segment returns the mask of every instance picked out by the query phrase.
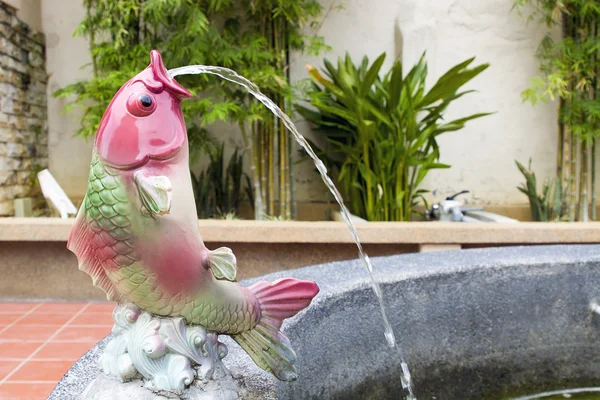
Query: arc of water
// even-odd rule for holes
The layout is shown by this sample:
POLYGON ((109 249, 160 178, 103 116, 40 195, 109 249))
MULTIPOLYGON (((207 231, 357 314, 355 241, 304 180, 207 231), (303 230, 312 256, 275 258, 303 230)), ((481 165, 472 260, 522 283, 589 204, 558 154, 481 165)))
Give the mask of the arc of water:
POLYGON ((173 77, 180 75, 205 73, 214 75, 243 87, 272 112, 280 118, 285 126, 293 135, 298 144, 304 149, 313 161, 319 172, 322 179, 329 190, 333 195, 339 206, 344 220, 357 247, 360 258, 369 275, 372 288, 376 295, 379 305, 384 324, 384 333, 389 347, 397 349, 401 358, 402 374, 402 386, 409 391, 408 399, 414 399, 411 379, 408 366, 404 361, 401 350, 397 345, 393 330, 389 322, 385 308, 380 286, 373 274, 373 266, 368 256, 364 251, 348 209, 345 205, 342 197, 329 175, 326 167, 303 136, 297 129, 291 119, 272 100, 262 93, 256 85, 233 70, 223 67, 199 65, 191 65, 168 70, 169 75, 173 77))

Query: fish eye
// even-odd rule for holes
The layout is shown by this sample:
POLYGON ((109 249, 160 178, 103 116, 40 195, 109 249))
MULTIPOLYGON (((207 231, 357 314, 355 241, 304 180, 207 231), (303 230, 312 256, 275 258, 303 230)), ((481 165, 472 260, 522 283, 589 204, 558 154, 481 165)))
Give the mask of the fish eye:
POLYGON ((129 112, 133 115, 139 117, 143 117, 147 116, 151 114, 155 111, 156 107, 156 103, 154 97, 150 94, 146 92, 138 92, 131 95, 127 101, 126 107, 129 112))
POLYGON ((141 94, 139 97, 139 101, 142 107, 146 108, 150 108, 152 106, 153 102, 151 97, 147 94, 141 94))

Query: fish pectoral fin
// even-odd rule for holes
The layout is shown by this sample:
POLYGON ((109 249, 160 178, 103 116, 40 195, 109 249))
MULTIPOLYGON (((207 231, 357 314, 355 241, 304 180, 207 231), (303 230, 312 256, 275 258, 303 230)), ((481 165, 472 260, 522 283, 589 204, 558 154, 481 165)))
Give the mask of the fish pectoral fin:
POLYGON ((134 175, 135 182, 142 202, 145 208, 153 215, 157 215, 161 216, 169 213, 171 208, 172 188, 170 180, 165 176, 147 176, 141 171, 137 171, 134 175))
POLYGON ((231 281, 236 281, 236 276, 237 272, 236 265, 236 258, 231 249, 226 247, 222 247, 215 250, 210 251, 210 268, 212 271, 214 277, 218 279, 223 279, 231 281))

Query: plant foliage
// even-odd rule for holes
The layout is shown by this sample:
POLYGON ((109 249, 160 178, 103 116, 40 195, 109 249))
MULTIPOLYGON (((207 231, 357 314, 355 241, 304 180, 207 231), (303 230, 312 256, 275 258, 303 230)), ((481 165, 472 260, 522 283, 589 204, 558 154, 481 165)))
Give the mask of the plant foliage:
MULTIPOLYGON (((73 34, 89 39, 92 59, 93 77, 58 90, 54 95, 68 99, 66 109, 81 108, 83 113, 78 135, 86 137, 94 135, 107 105, 123 83, 148 65, 150 49, 159 49, 169 68, 193 64, 216 65, 231 68, 253 81, 266 93, 280 103, 283 108, 292 95, 288 77, 289 51, 305 52, 313 55, 326 48, 322 37, 310 32, 318 29, 323 9, 318 0, 82 0, 88 14, 73 34)), ((278 167, 284 172, 286 189, 284 206, 288 209, 292 191, 288 156, 290 144, 282 139, 278 139, 273 131, 281 131, 267 109, 252 99, 244 89, 209 75, 191 75, 176 78, 196 96, 182 104, 193 156, 204 148, 207 138, 205 127, 217 121, 234 122, 242 128, 247 151, 254 144, 254 151, 245 152, 250 156, 256 189, 261 190, 260 175, 265 176, 265 184, 275 180, 272 170, 278 167), (247 134, 247 125, 253 126, 251 132, 247 134)), ((272 189, 272 196, 268 199, 270 206, 274 205, 276 194, 272 189)))
POLYGON ((532 220, 540 222, 555 221, 561 221, 567 219, 567 207, 565 194, 566 192, 559 177, 552 180, 547 180, 543 183, 541 192, 537 193, 537 181, 535 173, 531 170, 531 159, 527 168, 517 161, 515 161, 518 168, 526 181, 517 188, 528 197, 530 205, 532 220))
POLYGON ((528 20, 537 20, 549 27, 560 28, 561 35, 558 40, 550 32, 542 39, 536 54, 539 60, 541 75, 532 79, 531 86, 522 93, 523 99, 534 104, 559 99, 561 104, 559 119, 561 126, 558 151, 557 174, 566 188, 570 220, 587 220, 590 207, 592 219, 595 219, 595 188, 596 184, 595 171, 595 147, 600 134, 600 105, 598 76, 600 57, 600 3, 596 0, 514 0, 514 8, 528 20))
POLYGON ((472 114, 452 121, 444 121, 444 114, 451 102, 472 91, 460 89, 487 68, 487 64, 470 67, 474 59, 466 60, 447 71, 430 89, 426 90, 427 65, 424 54, 416 65, 404 74, 402 62, 395 61, 390 71, 380 75, 385 56, 385 52, 372 63, 365 56, 359 64, 355 64, 348 54, 337 62, 337 67, 326 59, 323 74, 310 65, 308 70, 313 82, 307 96, 312 108, 296 105, 299 113, 317 126, 328 144, 328 151, 318 150, 335 171, 349 200, 349 205, 352 213, 371 221, 409 221, 427 191, 419 187, 430 170, 450 167, 439 162, 440 151, 437 139, 439 135, 462 129, 468 121, 487 115, 487 113, 472 114))
POLYGON ((251 187, 249 177, 243 173, 243 154, 236 148, 227 164, 225 163, 224 148, 224 143, 213 148, 209 152, 210 162, 206 169, 199 173, 197 176, 192 173, 192 180, 196 203, 197 210, 199 218, 224 218, 231 219, 230 215, 235 215, 238 209, 239 204, 245 193, 251 197, 251 187), (246 185, 244 189, 244 182, 246 185))

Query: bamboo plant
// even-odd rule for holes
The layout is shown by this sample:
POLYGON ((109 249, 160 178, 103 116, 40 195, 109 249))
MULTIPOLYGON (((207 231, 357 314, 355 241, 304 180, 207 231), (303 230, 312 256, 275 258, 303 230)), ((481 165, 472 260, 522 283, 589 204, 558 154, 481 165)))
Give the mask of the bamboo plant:
MULTIPOLYGON (((106 106, 121 85, 147 65, 150 49, 158 49, 169 66, 176 67, 192 64, 218 65, 234 69, 254 82, 285 110, 292 97, 288 75, 290 50, 315 55, 326 48, 322 37, 311 31, 311 26, 318 26, 324 10, 317 0, 83 0, 87 13, 74 34, 88 39, 90 45, 92 78, 61 88, 54 95, 68 99, 66 109, 81 108, 83 112, 78 134, 85 137, 94 136, 106 106)), ((269 214, 293 217, 292 144, 281 126, 272 117, 269 111, 252 99, 245 90, 212 76, 202 75, 177 77, 183 85, 197 96, 182 105, 192 152, 198 153, 205 149, 205 128, 216 121, 233 122, 240 127, 250 161, 255 197, 255 212, 258 220, 269 214)))
POLYGON ((547 34, 540 44, 537 53, 540 63, 541 76, 532 79, 531 87, 522 92, 523 99, 533 104, 559 99, 560 109, 558 118, 559 126, 557 169, 557 175, 567 192, 568 216, 569 221, 586 221, 596 219, 596 146, 600 133, 600 102, 598 76, 600 69, 600 34, 598 27, 600 20, 600 4, 595 0, 514 0, 514 8, 529 20, 537 20, 551 27, 560 28, 561 36, 559 40, 555 40, 551 33, 547 34))
POLYGON ((473 91, 460 89, 487 68, 487 64, 470 67, 474 59, 466 60, 447 71, 430 89, 426 89, 427 66, 425 55, 405 74, 401 61, 395 61, 390 71, 380 74, 385 57, 385 52, 372 63, 365 56, 359 64, 355 64, 348 54, 335 65, 325 59, 325 70, 320 72, 312 66, 308 67, 312 83, 307 99, 312 107, 297 104, 297 109, 301 115, 315 124, 327 143, 329 149, 319 149, 320 154, 335 171, 348 200, 351 212, 370 221, 409 221, 416 212, 416 206, 424 202, 426 190, 420 187, 425 177, 431 170, 450 167, 439 162, 440 150, 437 139, 442 134, 462 129, 468 121, 487 115, 483 113, 472 114, 455 120, 445 121, 444 114, 450 103, 473 91))

